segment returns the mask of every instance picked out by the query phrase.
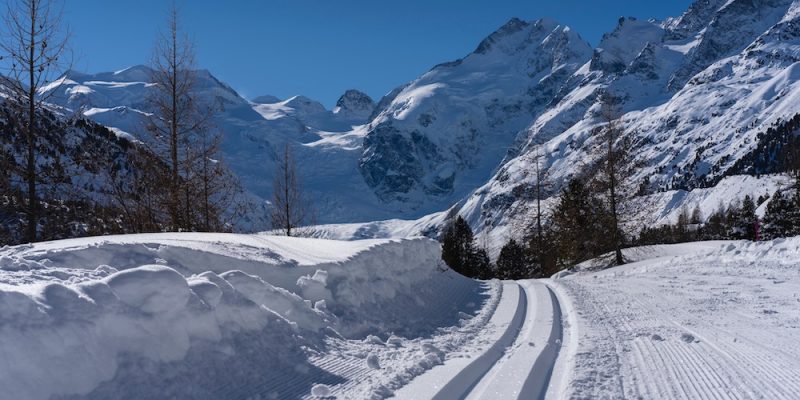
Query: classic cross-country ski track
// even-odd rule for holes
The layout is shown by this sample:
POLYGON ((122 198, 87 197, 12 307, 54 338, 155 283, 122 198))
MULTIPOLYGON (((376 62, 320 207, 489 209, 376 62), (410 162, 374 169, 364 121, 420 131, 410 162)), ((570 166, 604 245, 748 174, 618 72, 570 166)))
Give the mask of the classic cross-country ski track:
POLYGON ((396 398, 471 399, 514 399, 518 398, 537 399, 545 397, 562 343, 563 331, 560 306, 557 297, 551 288, 541 281, 527 280, 515 282, 503 282, 503 296, 486 329, 491 332, 494 342, 475 357, 450 360, 419 377, 396 393, 396 398), (493 331, 492 327, 502 327, 493 331))
POLYGON ((776 242, 772 244, 743 246, 722 241, 631 250, 630 257, 642 260, 624 266, 600 270, 585 269, 558 275, 553 279, 502 282, 501 299, 484 329, 476 334, 481 345, 470 356, 450 358, 416 378, 394 393, 397 399, 527 399, 606 398, 733 399, 794 399, 800 391, 800 347, 796 346, 800 324, 800 285, 793 255, 799 250, 798 242, 776 242))

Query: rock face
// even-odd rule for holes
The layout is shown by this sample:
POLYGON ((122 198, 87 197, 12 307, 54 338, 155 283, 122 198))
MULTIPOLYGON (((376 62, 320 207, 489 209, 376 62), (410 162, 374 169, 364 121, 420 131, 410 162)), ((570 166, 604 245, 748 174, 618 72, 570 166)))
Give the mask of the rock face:
POLYGON ((375 109, 376 105, 372 98, 360 91, 351 89, 346 91, 337 101, 336 106, 333 110, 333 113, 344 116, 345 118, 365 121, 371 116, 375 109))
POLYGON ((456 201, 480 182, 485 180, 503 158, 519 133, 532 119, 540 115, 552 101, 564 83, 591 55, 590 46, 569 28, 547 19, 529 22, 513 19, 484 40, 473 53, 462 59, 437 66, 416 80, 396 90, 381 102, 378 113, 368 126, 359 168, 366 182, 382 200, 388 203, 402 203, 414 208, 423 208, 434 199, 456 201))

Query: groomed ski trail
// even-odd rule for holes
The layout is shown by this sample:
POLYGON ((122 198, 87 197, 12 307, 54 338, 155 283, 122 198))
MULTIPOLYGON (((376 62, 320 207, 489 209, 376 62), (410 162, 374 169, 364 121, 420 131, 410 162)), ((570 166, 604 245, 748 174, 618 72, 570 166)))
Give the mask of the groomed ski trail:
POLYGON ((417 378, 395 394, 397 399, 545 399, 560 350, 563 333, 560 304, 554 292, 544 282, 533 280, 504 283, 503 297, 489 325, 498 328, 488 333, 487 338, 491 337, 491 344, 470 358, 452 359, 417 378))

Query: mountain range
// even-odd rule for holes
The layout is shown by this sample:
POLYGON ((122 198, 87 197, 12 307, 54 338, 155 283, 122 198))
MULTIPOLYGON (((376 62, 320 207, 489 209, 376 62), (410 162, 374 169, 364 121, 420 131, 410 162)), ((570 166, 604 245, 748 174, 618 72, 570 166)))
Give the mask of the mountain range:
MULTIPOLYGON (((531 201, 523 189, 532 182, 531 165, 534 154, 541 154, 550 179, 549 196, 553 197, 567 180, 579 174, 597 140, 592 134, 601 123, 599 95, 611 94, 619 99, 625 135, 634 143, 636 156, 642 167, 633 178, 643 195, 657 200, 657 208, 650 215, 651 223, 672 218, 683 205, 702 205, 706 212, 716 207, 722 193, 761 195, 783 184, 779 178, 740 178, 766 130, 794 117, 800 108, 800 0, 698 0, 681 16, 661 21, 625 18, 593 48, 571 28, 549 19, 526 21, 514 18, 483 40, 473 52, 460 59, 435 66, 420 77, 389 92, 377 102, 355 89, 344 93, 332 111, 303 95, 281 100, 269 95, 247 100, 205 70, 197 71, 199 96, 224 106, 213 122, 223 134, 223 157, 253 197, 269 202, 277 153, 288 143, 294 153, 305 188, 314 200, 318 224, 365 222, 395 218, 417 221, 414 226, 431 228, 456 212, 466 216, 478 233, 497 241, 514 234, 514 226, 523 219, 531 201)), ((141 140, 148 111, 149 68, 140 65, 117 72, 88 74, 70 71, 48 89, 52 103, 69 111, 83 110, 83 115, 125 137, 141 140)))

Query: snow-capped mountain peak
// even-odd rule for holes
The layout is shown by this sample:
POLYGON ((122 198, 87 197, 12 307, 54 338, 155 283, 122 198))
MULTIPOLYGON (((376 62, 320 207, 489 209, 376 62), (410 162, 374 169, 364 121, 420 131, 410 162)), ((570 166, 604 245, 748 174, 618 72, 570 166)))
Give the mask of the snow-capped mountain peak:
MULTIPOLYGON (((609 92, 620 98, 626 132, 637 145, 638 162, 643 165, 632 181, 659 200, 663 191, 701 188, 708 191, 747 162, 767 129, 800 113, 800 101, 794 93, 800 93, 800 34, 798 30, 800 2, 788 0, 698 0, 683 16, 661 22, 622 18, 614 31, 604 36, 590 63, 567 79, 548 108, 530 124, 517 154, 507 159, 488 183, 475 190, 458 208, 483 233, 493 237, 488 242, 501 243, 511 233, 506 229, 523 216, 529 200, 515 195, 514 189, 531 183, 529 174, 531 153, 538 146, 543 152, 556 193, 561 184, 580 173, 581 166, 591 158, 592 132, 601 123, 596 114, 599 94, 609 92)), ((664 216, 670 215, 682 202, 662 203, 664 216)), ((741 193, 754 195, 749 188, 743 188, 741 193)))
POLYGON ((551 20, 524 21, 513 19, 481 42, 476 51, 457 61, 438 65, 418 79, 394 92, 391 98, 372 121, 364 141, 365 149, 360 161, 361 172, 367 182, 385 202, 401 202, 412 209, 424 209, 432 197, 451 202, 456 201, 479 182, 501 161, 519 131, 548 105, 565 80, 590 58, 592 48, 573 31, 551 20))

